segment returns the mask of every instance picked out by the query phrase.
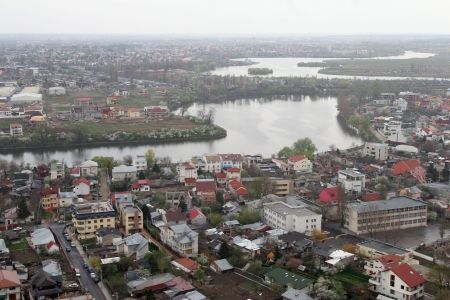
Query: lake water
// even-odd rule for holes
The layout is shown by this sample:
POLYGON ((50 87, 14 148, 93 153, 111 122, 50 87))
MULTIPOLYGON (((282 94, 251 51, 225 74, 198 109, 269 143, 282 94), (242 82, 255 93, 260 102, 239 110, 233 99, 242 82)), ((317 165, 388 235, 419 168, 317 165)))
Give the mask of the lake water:
MULTIPOLYGON (((324 68, 320 67, 299 67, 296 65, 300 62, 306 63, 315 62, 322 62, 326 60, 336 60, 336 58, 316 58, 294 57, 285 57, 281 58, 249 58, 235 59, 241 61, 249 60, 257 63, 250 66, 235 66, 219 68, 213 71, 209 72, 209 74, 222 76, 256 76, 258 75, 248 75, 248 68, 268 68, 273 70, 273 74, 262 76, 260 77, 306 77, 327 78, 356 79, 381 79, 385 80, 406 79, 408 78, 404 77, 372 76, 359 76, 337 75, 320 74, 319 71, 324 68)), ((436 55, 432 53, 423 53, 411 51, 406 51, 404 54, 396 56, 382 57, 377 57, 369 58, 374 60, 381 59, 400 59, 427 58, 436 55)), ((417 79, 435 79, 433 78, 417 77, 417 79)))
MULTIPOLYGON (((69 166, 95 156, 111 156, 118 160, 127 155, 143 155, 150 146, 158 157, 168 156, 175 162, 188 159, 196 155, 221 152, 225 153, 262 154, 266 156, 276 153, 283 147, 292 145, 299 138, 310 137, 320 151, 327 150, 331 144, 341 148, 346 148, 352 145, 361 143, 360 139, 350 135, 341 128, 337 121, 337 99, 333 97, 289 97, 283 98, 279 97, 273 100, 263 99, 249 99, 233 101, 220 104, 206 104, 204 109, 215 108, 215 123, 225 128, 228 133, 227 137, 219 140, 203 142, 190 142, 174 144, 127 146, 115 146, 53 151, 28 151, 11 154, 0 154, 0 159, 13 160, 18 163, 23 162, 36 164, 54 159, 62 160, 69 166)), ((194 115, 204 106, 194 105, 189 108, 188 113, 194 115)))

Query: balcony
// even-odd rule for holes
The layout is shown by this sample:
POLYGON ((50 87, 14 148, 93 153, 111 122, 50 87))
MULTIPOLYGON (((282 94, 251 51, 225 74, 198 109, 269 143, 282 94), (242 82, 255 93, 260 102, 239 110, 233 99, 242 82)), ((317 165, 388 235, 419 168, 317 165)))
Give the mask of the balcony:
POLYGON ((376 279, 370 278, 369 281, 370 284, 377 285, 377 286, 380 285, 380 281, 379 283, 376 279))

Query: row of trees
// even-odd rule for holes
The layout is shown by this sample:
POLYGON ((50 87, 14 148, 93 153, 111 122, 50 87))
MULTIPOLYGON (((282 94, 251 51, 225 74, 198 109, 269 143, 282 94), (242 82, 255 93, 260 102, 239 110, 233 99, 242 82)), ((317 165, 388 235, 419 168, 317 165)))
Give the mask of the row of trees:
POLYGON ((307 157, 307 158, 311 160, 314 158, 314 154, 317 150, 316 146, 315 146, 310 138, 304 138, 296 141, 291 147, 287 147, 287 146, 281 149, 278 153, 278 157, 281 158, 288 158, 295 155, 303 155, 307 157))

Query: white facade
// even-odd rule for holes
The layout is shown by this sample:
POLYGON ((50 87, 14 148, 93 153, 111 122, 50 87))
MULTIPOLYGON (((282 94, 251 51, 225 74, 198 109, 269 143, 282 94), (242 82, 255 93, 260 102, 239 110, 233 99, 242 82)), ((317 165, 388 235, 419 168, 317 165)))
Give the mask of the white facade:
POLYGON ((394 100, 393 104, 397 109, 398 110, 402 111, 402 112, 407 110, 408 102, 402 98, 397 98, 399 99, 394 100))
POLYGON ((98 163, 94 161, 90 160, 83 162, 80 167, 81 176, 86 177, 96 177, 98 174, 98 163))
POLYGON ((179 225, 166 226, 162 227, 161 234, 161 241, 170 247, 175 251, 180 254, 187 257, 196 257, 198 254, 198 233, 194 231, 188 226, 185 224, 177 224, 179 225))
POLYGON ((143 171, 147 170, 148 166, 147 165, 147 160, 145 156, 143 155, 139 155, 135 157, 134 156, 133 162, 133 166, 135 166, 137 171, 143 171))
POLYGON ((345 191, 346 192, 356 192, 360 193, 361 191, 365 189, 365 175, 359 172, 355 171, 351 169, 347 169, 345 170, 340 170, 338 173, 338 182, 342 184, 345 191))
POLYGON ((66 89, 63 87, 50 87, 48 90, 48 94, 53 96, 58 95, 65 95, 66 93, 66 89))
POLYGON ((309 159, 305 157, 301 159, 296 159, 295 157, 289 159, 288 162, 291 168, 296 172, 312 172, 312 167, 313 167, 312 163, 309 159))
POLYGON ((10 102, 12 104, 20 104, 36 102, 42 102, 42 94, 34 93, 19 93, 12 96, 10 102))
POLYGON ((221 171, 222 169, 222 165, 221 161, 220 156, 216 155, 205 155, 203 156, 204 166, 204 171, 212 173, 217 173, 221 171))
POLYGON ((402 122, 400 121, 394 121, 392 120, 387 123, 384 124, 383 134, 388 140, 396 142, 402 142, 402 143, 406 142, 406 139, 402 131, 402 122))
POLYGON ((294 231, 302 233, 309 234, 314 230, 321 230, 321 223, 322 215, 316 213, 302 206, 292 206, 278 200, 277 202, 268 203, 264 204, 264 219, 265 223, 273 228, 277 228, 289 231, 294 231))
POLYGON ((78 185, 74 186, 73 193, 75 193, 77 195, 83 196, 91 194, 90 193, 90 188, 89 184, 88 184, 84 182, 80 182, 78 185))
POLYGON ((192 178, 197 179, 198 177, 197 169, 190 163, 181 163, 183 164, 178 164, 176 168, 178 176, 179 182, 184 183, 186 178, 192 178))
POLYGON ((132 181, 136 180, 137 170, 135 166, 131 166, 119 165, 121 166, 114 167, 112 171, 112 180, 115 181, 122 181, 128 179, 132 181))
POLYGON ((10 124, 10 135, 14 137, 17 136, 22 136, 23 134, 23 126, 20 124, 10 124))
POLYGON ((363 148, 363 155, 371 157, 377 160, 383 160, 383 161, 388 159, 388 146, 387 144, 377 143, 365 143, 364 147, 363 148))

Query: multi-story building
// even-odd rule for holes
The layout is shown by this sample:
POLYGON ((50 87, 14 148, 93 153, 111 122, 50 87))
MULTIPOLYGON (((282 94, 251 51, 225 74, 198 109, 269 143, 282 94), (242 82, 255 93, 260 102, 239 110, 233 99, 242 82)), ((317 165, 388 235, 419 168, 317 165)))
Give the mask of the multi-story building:
POLYGON ((18 123, 11 123, 10 126, 10 135, 13 137, 18 136, 22 136, 23 134, 23 128, 22 124, 18 123))
POLYGON ((135 233, 143 231, 143 212, 136 206, 128 204, 124 205, 120 205, 120 224, 124 231, 126 235, 135 233))
POLYGON ((346 193, 347 192, 356 192, 360 193, 361 191, 365 189, 365 175, 357 171, 351 169, 348 169, 344 170, 340 170, 338 173, 338 182, 341 183, 346 193))
POLYGON ((219 173, 222 169, 222 165, 220 156, 218 155, 210 154, 212 155, 204 155, 203 158, 204 166, 203 164, 204 171, 214 174, 215 173, 219 173))
POLYGON ((178 164, 176 167, 176 171, 177 171, 179 182, 184 183, 185 183, 185 179, 188 178, 197 179, 198 177, 197 169, 192 163, 188 162, 186 163, 178 164))
POLYGON ((22 299, 21 294, 21 283, 17 273, 15 270, 0 270, 0 299, 11 300, 17 300, 22 299))
POLYGON ((363 148, 363 156, 371 157, 377 160, 383 160, 383 161, 388 159, 388 146, 387 144, 379 143, 365 143, 364 147, 363 148))
POLYGON ((396 142, 404 142, 405 138, 402 131, 402 123, 403 122, 399 121, 392 120, 384 124, 383 134, 388 140, 396 142))
POLYGON ((293 181, 289 179, 277 178, 270 178, 270 182, 271 186, 270 189, 271 193, 280 197, 283 197, 292 194, 293 190, 293 181))
POLYGON ((63 178, 65 174, 65 167, 63 162, 60 162, 55 160, 50 163, 50 179, 53 180, 60 178, 63 178))
POLYGON ((321 223, 322 215, 316 213, 302 206, 293 206, 278 200, 277 202, 267 203, 264 204, 264 211, 263 209, 265 223, 273 228, 277 228, 289 231, 294 231, 307 234, 311 234, 313 230, 321 230, 321 223))
POLYGON ((219 154, 221 162, 222 168, 226 169, 229 168, 237 168, 241 169, 242 168, 243 160, 243 156, 240 154, 219 154))
POLYGON ((369 280, 369 289, 386 297, 389 299, 395 299, 402 300, 407 299, 412 300, 424 298, 424 284, 426 283, 426 279, 417 271, 408 264, 401 261, 399 256, 393 255, 386 255, 366 262, 365 269, 367 274, 371 277, 369 280))
POLYGON ((369 202, 357 202, 348 204, 345 210, 344 217, 345 221, 344 226, 357 234, 361 234, 392 230, 426 226, 427 224, 427 204, 421 201, 402 196, 385 200, 369 202))
POLYGON ((98 174, 98 167, 99 167, 97 162, 91 160, 87 160, 80 165, 80 170, 81 176, 88 177, 96 177, 98 174))
POLYGON ((58 198, 59 189, 56 187, 49 187, 41 190, 40 194, 41 196, 41 205, 44 210, 54 210, 58 208, 59 206, 59 196, 58 198))
POLYGON ((216 202, 216 198, 217 186, 215 180, 205 179, 201 179, 203 180, 197 180, 195 184, 195 194, 201 202, 202 205, 210 205, 215 203, 216 202))
POLYGON ((169 246, 175 251, 181 255, 188 257, 196 257, 198 254, 198 233, 192 230, 188 225, 184 224, 177 224, 179 225, 166 226, 162 227, 161 234, 161 238, 162 242, 169 246))
POLYGON ((139 155, 135 157, 134 157, 133 161, 133 165, 135 166, 137 171, 143 171, 147 170, 148 166, 147 165, 147 160, 145 156, 143 155, 139 155))
POLYGON ((109 202, 94 202, 89 203, 77 204, 73 206, 73 223, 77 234, 79 239, 87 239, 96 237, 96 231, 98 228, 111 227, 115 227, 115 220, 116 212, 112 207, 109 202))

